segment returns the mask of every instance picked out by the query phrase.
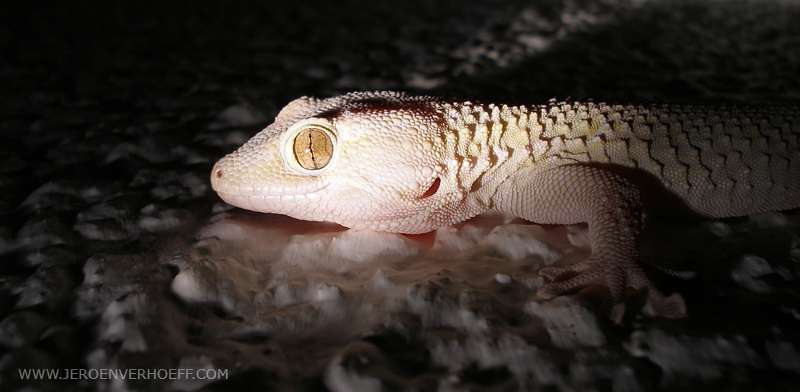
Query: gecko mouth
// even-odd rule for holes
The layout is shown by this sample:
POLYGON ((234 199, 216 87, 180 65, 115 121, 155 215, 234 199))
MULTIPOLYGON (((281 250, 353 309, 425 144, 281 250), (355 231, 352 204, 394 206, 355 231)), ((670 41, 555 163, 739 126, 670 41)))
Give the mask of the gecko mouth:
POLYGON ((224 195, 230 197, 253 197, 272 198, 276 199, 281 198, 300 198, 313 196, 328 187, 331 184, 326 184, 319 187, 300 187, 292 189, 282 188, 278 189, 274 188, 246 188, 244 192, 242 187, 235 187, 219 186, 219 184, 212 184, 212 188, 222 197, 224 195), (238 192, 232 192, 229 190, 238 190, 238 192))
POLYGON ((256 194, 248 195, 241 193, 228 193, 220 190, 216 190, 219 197, 227 203, 236 207, 253 211, 271 213, 288 213, 283 211, 287 206, 294 205, 294 206, 306 204, 310 201, 317 200, 321 197, 319 193, 328 186, 326 185, 310 192, 306 192, 275 194, 256 194))
POLYGON ((211 180, 212 189, 221 196, 225 195, 229 197, 237 197, 241 196, 246 197, 256 196, 263 197, 297 197, 308 196, 321 191, 331 184, 319 181, 307 183, 297 186, 274 186, 269 183, 255 184, 242 184, 230 181, 226 176, 226 171, 220 168, 216 168, 212 171, 211 180))

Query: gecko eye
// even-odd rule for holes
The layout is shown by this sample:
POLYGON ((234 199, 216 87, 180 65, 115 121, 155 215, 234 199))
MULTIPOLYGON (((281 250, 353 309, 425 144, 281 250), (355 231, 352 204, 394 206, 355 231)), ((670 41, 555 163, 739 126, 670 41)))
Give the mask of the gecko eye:
POLYGON ((309 126, 299 131, 294 140, 293 145, 293 149, 296 160, 301 167, 308 170, 318 170, 324 168, 331 160, 333 153, 333 142, 329 134, 322 128, 318 126, 309 126))

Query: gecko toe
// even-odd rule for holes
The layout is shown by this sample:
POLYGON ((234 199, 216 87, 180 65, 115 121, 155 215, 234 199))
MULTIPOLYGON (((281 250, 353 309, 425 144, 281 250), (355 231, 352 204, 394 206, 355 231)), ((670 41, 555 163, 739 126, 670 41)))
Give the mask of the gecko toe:
POLYGON ((575 276, 590 268, 590 265, 586 263, 579 263, 563 267, 546 267, 541 269, 538 273, 541 276, 547 277, 549 279, 554 281, 565 280, 575 276))
POLYGON ((553 282, 546 284, 537 290, 537 294, 540 298, 547 299, 551 299, 566 293, 573 289, 573 285, 568 284, 568 280, 563 282, 553 282))
POLYGON ((595 266, 588 265, 584 263, 580 263, 572 266, 560 268, 547 268, 540 271, 540 275, 545 276, 555 281, 546 284, 537 290, 537 294, 542 298, 549 299, 561 295, 581 290, 590 286, 597 285, 601 286, 609 290, 612 300, 616 303, 621 296, 622 291, 622 287, 614 282, 609 282, 604 275, 603 271, 595 266))
MULTIPOLYGON (((542 269, 539 274, 553 280, 538 289, 537 294, 540 298, 551 299, 560 295, 576 292, 591 286, 604 288, 610 302, 610 306, 623 304, 626 288, 630 293, 637 292, 647 296, 643 310, 648 316, 672 319, 686 318, 688 314, 684 300, 679 294, 675 293, 666 297, 654 286, 635 261, 631 260, 626 261, 620 260, 612 261, 593 260, 565 267, 550 267, 542 269)), ((616 312, 625 312, 621 306, 616 312)))

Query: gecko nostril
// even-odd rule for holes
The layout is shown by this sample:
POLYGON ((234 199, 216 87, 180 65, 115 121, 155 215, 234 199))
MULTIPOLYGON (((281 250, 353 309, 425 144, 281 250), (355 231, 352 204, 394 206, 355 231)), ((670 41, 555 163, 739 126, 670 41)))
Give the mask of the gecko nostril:
POLYGON ((216 173, 217 178, 221 178, 223 175, 223 174, 222 170, 218 170, 216 173))

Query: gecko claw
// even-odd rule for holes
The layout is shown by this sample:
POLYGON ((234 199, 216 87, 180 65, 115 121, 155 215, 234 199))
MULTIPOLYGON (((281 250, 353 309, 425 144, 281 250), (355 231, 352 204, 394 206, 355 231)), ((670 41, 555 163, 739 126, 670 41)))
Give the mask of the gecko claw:
MULTIPOLYGON (((539 274, 546 277, 552 281, 538 289, 537 294, 540 298, 549 299, 593 286, 598 286, 604 289, 612 307, 612 314, 625 308, 617 306, 623 303, 626 290, 644 294, 646 301, 642 311, 649 316, 671 319, 677 319, 684 318, 688 315, 685 302, 680 294, 674 293, 665 297, 653 284, 647 277, 636 262, 614 262, 595 260, 586 261, 565 267, 548 267, 541 270, 539 274)), ((621 317, 618 313, 616 319, 621 317)))

